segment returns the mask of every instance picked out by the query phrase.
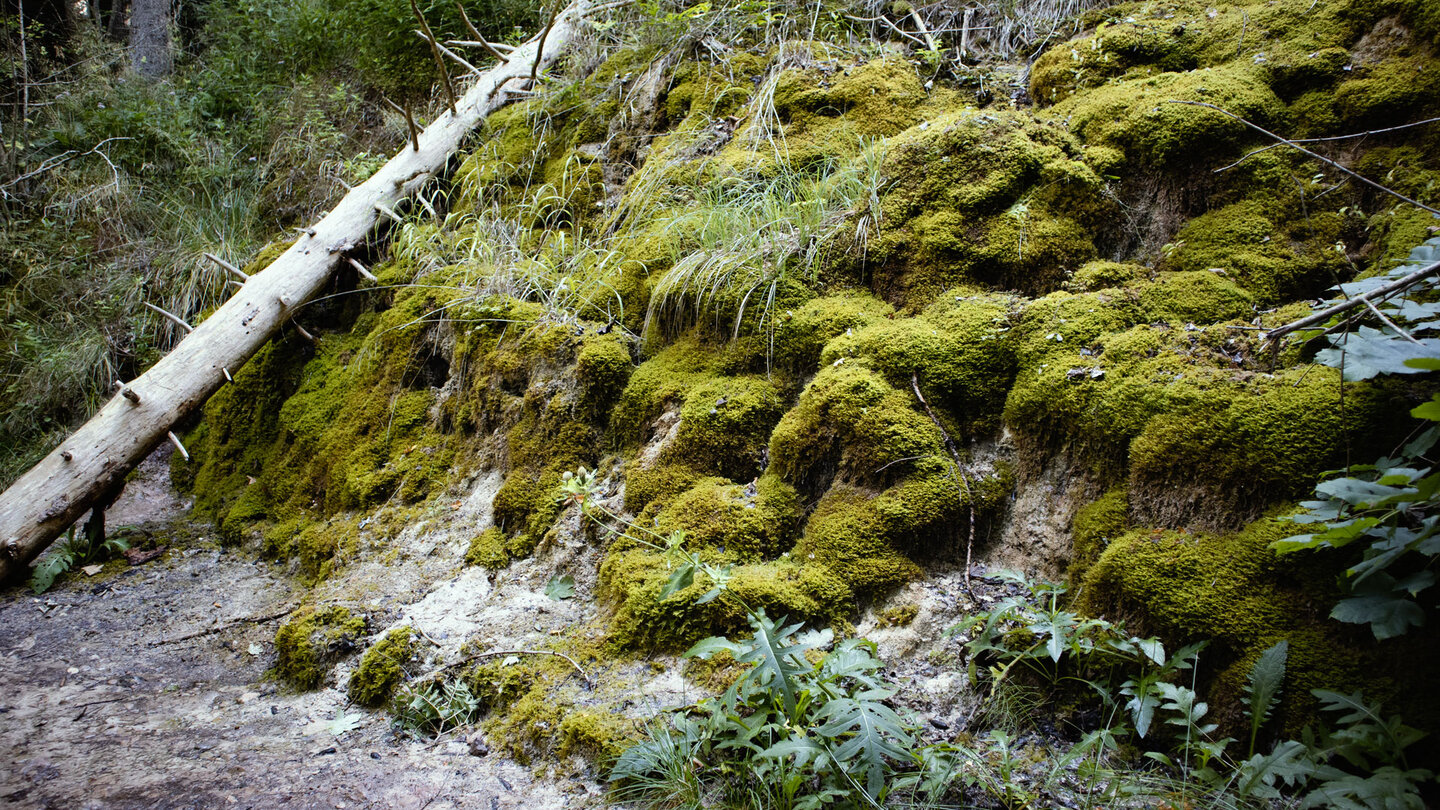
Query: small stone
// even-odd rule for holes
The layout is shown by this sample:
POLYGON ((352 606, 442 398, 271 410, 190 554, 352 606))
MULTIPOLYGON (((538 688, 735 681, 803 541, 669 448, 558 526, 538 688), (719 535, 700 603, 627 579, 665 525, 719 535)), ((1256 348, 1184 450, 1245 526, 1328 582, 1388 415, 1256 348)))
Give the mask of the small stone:
POLYGON ((237 702, 241 704, 247 704, 260 696, 259 692, 244 692, 237 698, 237 702))
POLYGON ((481 733, 477 732, 468 737, 467 743, 470 755, 478 757, 483 757, 488 755, 489 749, 481 733))

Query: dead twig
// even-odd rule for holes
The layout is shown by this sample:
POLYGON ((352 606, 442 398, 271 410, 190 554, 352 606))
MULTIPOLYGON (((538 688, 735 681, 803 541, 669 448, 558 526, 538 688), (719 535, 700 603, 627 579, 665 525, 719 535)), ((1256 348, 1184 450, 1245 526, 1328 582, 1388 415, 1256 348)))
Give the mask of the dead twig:
POLYGON ((483 71, 472 64, 437 41, 432 42, 423 32, 417 30, 413 31, 421 38, 429 42, 443 54, 456 62, 469 71, 472 75, 479 76, 483 75, 483 71))
POLYGON ((532 65, 529 85, 531 88, 535 87, 541 62, 543 58, 545 43, 548 36, 559 16, 558 12, 552 14, 547 24, 540 34, 537 46, 535 59, 532 65))
POLYGON ((385 102, 394 109, 402 114, 406 121, 412 148, 415 152, 419 152, 418 128, 415 122, 408 103, 403 107, 395 103, 388 98, 384 98, 385 102))
POLYGON ((458 114, 457 98, 442 56, 439 47, 438 41, 419 8, 415 0, 410 0, 412 11, 419 22, 423 31, 422 37, 426 39, 430 45, 433 58, 440 73, 449 108, 452 114, 458 114))
POLYGON ((1334 316, 1360 306, 1371 306, 1373 302, 1383 300, 1418 283, 1428 277, 1440 272, 1440 262, 1435 262, 1395 281, 1354 297, 1341 303, 1279 327, 1266 333, 1265 340, 1276 345, 1281 337, 1298 330, 1324 322, 1334 316))
MULTIPOLYGON (((482 35, 469 19, 462 4, 457 0, 456 4, 461 16, 464 25, 474 40, 474 44, 484 48, 502 63, 508 63, 508 58, 504 55, 482 35)), ((447 44, 468 45, 473 43, 453 41, 447 44)))
POLYGON ((953 460, 969 510, 969 531, 966 548, 965 587, 967 594, 974 598, 971 581, 971 568, 976 527, 976 512, 973 494, 956 444, 925 399, 918 384, 918 372, 912 372, 912 389, 919 402, 931 420, 940 431, 946 448, 953 460))
POLYGON ((1321 162, 1375 189, 1440 217, 1440 210, 1430 207, 1381 184, 1371 180, 1333 160, 1325 157, 1305 148, 1294 141, 1287 139, 1261 127, 1242 117, 1210 103, 1182 100, 1170 100, 1165 103, 1204 107, 1220 113, 1250 128, 1321 162))
POLYGON ((243 617, 224 624, 176 637, 149 642, 148 646, 154 647, 191 640, 219 633, 232 628, 246 624, 261 624, 288 616, 300 606, 294 605, 279 612, 258 616, 243 617))

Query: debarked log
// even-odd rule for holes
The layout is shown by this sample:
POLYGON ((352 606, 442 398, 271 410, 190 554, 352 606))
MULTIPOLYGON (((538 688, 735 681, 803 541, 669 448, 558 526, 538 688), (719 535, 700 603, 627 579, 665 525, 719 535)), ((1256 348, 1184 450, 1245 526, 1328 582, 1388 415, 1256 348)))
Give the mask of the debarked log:
POLYGON ((364 183, 352 189, 324 218, 303 232, 295 244, 263 270, 245 278, 239 290, 209 318, 194 327, 176 347, 141 376, 124 385, 98 413, 0 495, 0 582, 23 572, 30 561, 109 492, 184 418, 229 380, 229 370, 238 369, 291 318, 298 307, 324 287, 333 271, 372 235, 382 211, 389 212, 438 174, 465 138, 485 117, 508 102, 505 83, 531 79, 535 68, 553 60, 580 30, 591 3, 579 0, 557 15, 546 32, 514 50, 508 61, 480 74, 452 111, 448 109, 364 183))

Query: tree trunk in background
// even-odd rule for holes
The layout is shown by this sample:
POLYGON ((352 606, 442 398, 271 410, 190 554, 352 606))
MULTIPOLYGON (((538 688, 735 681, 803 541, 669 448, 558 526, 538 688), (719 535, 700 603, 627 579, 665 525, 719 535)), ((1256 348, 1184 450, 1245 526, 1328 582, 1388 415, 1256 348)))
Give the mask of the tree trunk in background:
POLYGON ((376 226, 377 215, 416 191, 442 170, 464 139, 487 115, 509 102, 504 88, 522 89, 535 69, 553 59, 579 30, 590 4, 577 0, 557 17, 547 37, 537 37, 510 53, 509 61, 481 74, 452 111, 447 110, 363 184, 350 191, 335 208, 263 271, 248 278, 235 294, 160 361, 128 385, 68 439, 0 495, 0 582, 25 571, 28 563, 94 505, 101 503, 181 419, 198 407, 287 322, 299 306, 321 289, 348 252, 363 244, 376 226))
POLYGON ((129 48, 133 70, 142 76, 153 79, 164 77, 172 71, 173 61, 171 31, 173 0, 131 0, 129 48))
POLYGON ((128 0, 95 0, 98 14, 98 22, 102 32, 109 38, 116 41, 125 40, 127 31, 125 22, 128 9, 128 0))

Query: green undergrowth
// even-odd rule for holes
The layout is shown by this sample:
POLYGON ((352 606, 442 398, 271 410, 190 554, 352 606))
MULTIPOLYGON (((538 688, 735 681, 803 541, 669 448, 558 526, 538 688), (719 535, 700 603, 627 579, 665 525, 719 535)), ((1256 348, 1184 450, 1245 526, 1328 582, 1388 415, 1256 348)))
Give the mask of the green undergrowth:
POLYGON ((1389 656, 1356 636, 1339 633, 1327 616, 1339 594, 1330 564, 1320 559, 1301 560, 1276 555, 1269 544, 1293 534, 1298 527, 1281 519, 1266 517, 1230 533, 1183 532, 1142 529, 1123 531, 1123 524, 1112 524, 1110 536, 1098 558, 1083 574, 1078 604, 1089 614, 1124 619, 1134 632, 1158 635, 1175 643, 1211 642, 1202 657, 1212 682, 1208 689, 1218 719, 1235 723, 1246 676, 1261 652, 1282 639, 1288 640, 1287 700, 1282 704, 1281 723, 1293 734, 1316 714, 1310 691, 1317 688, 1355 690, 1393 705, 1413 703, 1403 698, 1404 683, 1425 669, 1381 665, 1389 656))
MULTIPOLYGON (((1418 2, 1276 3, 1129 4, 1089 12, 1080 38, 1050 43, 1029 74, 1036 106, 970 103, 974 97, 890 51, 815 41, 667 48, 641 36, 564 62, 550 85, 492 116, 459 163, 440 219, 414 212, 374 270, 385 285, 326 315, 315 346, 289 335, 267 347, 209 402, 189 444, 196 511, 232 540, 255 538, 308 582, 323 580, 394 532, 365 518, 423 506, 479 468, 503 473, 490 523, 467 534, 466 563, 498 571, 569 532, 577 478, 603 489, 619 518, 581 533, 598 551, 604 656, 679 650, 706 636, 743 631, 750 610, 844 631, 861 612, 936 567, 995 551, 1016 529, 1012 495, 1063 460, 1075 477, 1053 501, 1060 523, 1074 507, 1067 574, 1086 607, 1175 641, 1215 638, 1215 690, 1233 696, 1260 651, 1288 637, 1299 687, 1353 684, 1391 690, 1340 659, 1354 648, 1310 616, 1334 596, 1321 570, 1279 564, 1264 546, 1282 525, 1273 515, 1360 448, 1390 447, 1405 437, 1395 414, 1427 396, 1423 384, 1352 382, 1310 361, 1314 348, 1293 343, 1271 353, 1259 333, 1308 314, 1308 300, 1334 284, 1380 270, 1437 224, 1296 153, 1271 148, 1228 166, 1269 141, 1232 118, 1182 101, 1210 103, 1281 132, 1329 135, 1438 111, 1428 88, 1437 23, 1418 2), (675 589, 673 547, 727 577, 724 600, 695 578, 675 589)), ((599 712, 560 709, 564 661, 478 665, 466 685, 512 756, 612 752, 617 728, 599 712)), ((1437 199, 1436 134, 1416 128, 1412 136, 1376 134, 1333 155, 1426 201, 1437 199)), ((1285 710, 1296 725, 1311 708, 1301 699, 1285 710)), ((374 663, 376 684, 395 673, 374 663)))
POLYGON ((367 619, 341 606, 318 608, 303 605, 276 632, 274 640, 277 657, 272 673, 275 678, 300 691, 312 690, 319 687, 336 661, 353 652, 366 631, 367 619))
POLYGON ((347 692, 351 700, 360 705, 373 708, 381 706, 388 702, 405 675, 405 669, 415 651, 414 631, 408 627, 400 627, 390 631, 365 652, 348 682, 347 692))

